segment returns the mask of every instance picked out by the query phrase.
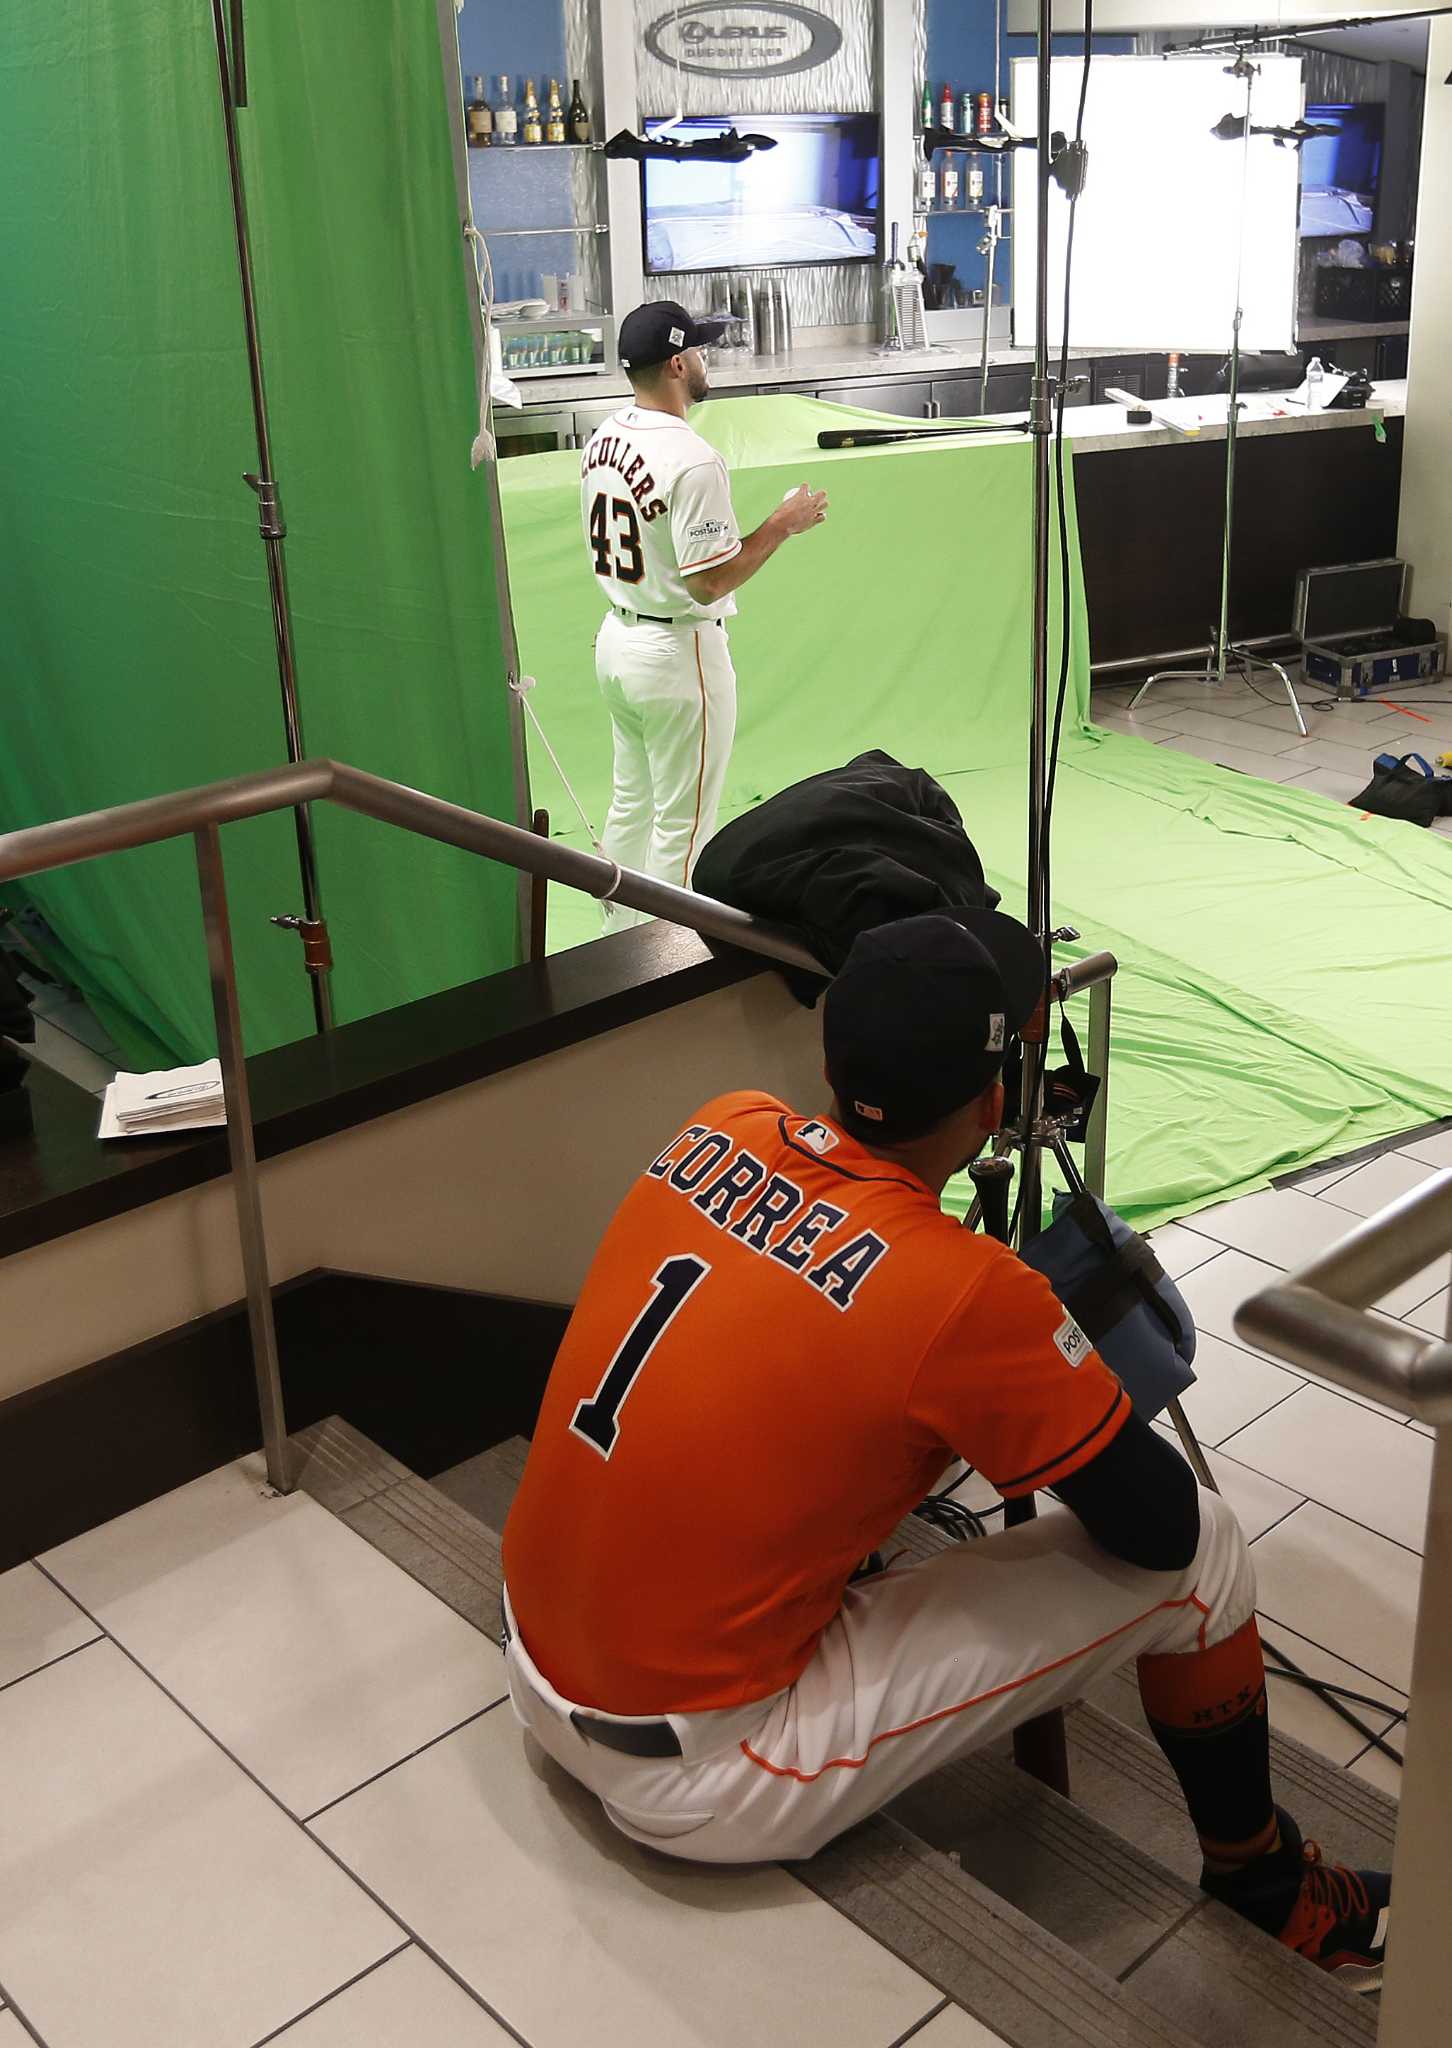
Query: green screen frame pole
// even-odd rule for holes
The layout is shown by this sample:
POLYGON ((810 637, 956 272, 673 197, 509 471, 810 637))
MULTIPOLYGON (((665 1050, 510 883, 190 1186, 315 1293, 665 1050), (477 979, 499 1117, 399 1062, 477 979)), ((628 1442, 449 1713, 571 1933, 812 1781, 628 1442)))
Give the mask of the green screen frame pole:
MULTIPOLYGON (((243 478, 258 500, 259 529, 265 553, 288 761, 297 764, 305 755, 284 549, 286 525, 274 476, 246 202, 236 122, 237 109, 247 104, 242 0, 225 0, 231 23, 230 42, 223 0, 211 0, 256 443, 258 469, 243 478)), ((311 812, 305 803, 293 810, 304 915, 274 917, 273 923, 299 932, 312 995, 315 1029, 321 1033, 332 1029, 331 949, 322 906, 311 812)))

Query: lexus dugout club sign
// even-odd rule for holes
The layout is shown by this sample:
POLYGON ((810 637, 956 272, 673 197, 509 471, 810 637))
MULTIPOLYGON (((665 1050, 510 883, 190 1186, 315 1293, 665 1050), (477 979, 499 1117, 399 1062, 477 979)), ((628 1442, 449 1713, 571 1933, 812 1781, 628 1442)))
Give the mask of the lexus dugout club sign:
POLYGON ((736 5, 708 4, 685 5, 660 16, 645 30, 645 47, 663 63, 700 76, 769 79, 809 71, 829 61, 842 46, 842 32, 835 22, 813 8, 792 4, 768 4, 768 0, 739 0, 736 5))

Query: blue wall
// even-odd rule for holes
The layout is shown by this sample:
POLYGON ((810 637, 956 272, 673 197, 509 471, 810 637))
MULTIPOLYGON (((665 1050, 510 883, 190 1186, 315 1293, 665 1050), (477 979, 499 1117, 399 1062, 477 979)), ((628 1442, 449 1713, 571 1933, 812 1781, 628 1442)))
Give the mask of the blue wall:
MULTIPOLYGON (((457 24, 466 95, 471 74, 483 75, 488 103, 494 105, 500 73, 508 74, 516 107, 521 107, 525 78, 532 77, 543 109, 551 76, 559 79, 567 105, 571 84, 566 75, 563 0, 466 0, 457 24)), ((476 223, 487 234, 491 226, 555 225, 572 219, 569 159, 562 155, 534 156, 518 145, 515 151, 470 151, 469 158, 471 197, 476 223)), ((507 301, 538 294, 541 272, 567 273, 578 268, 578 249, 571 238, 505 238, 489 241, 498 298, 507 301)))
MULTIPOLYGON (((994 82, 994 0, 927 0, 927 61, 935 108, 945 80, 951 83, 958 103, 963 92, 991 90, 994 82)), ((981 216, 967 216, 961 220, 939 217, 929 222, 928 263, 951 263, 965 289, 983 288, 986 280, 986 259, 976 249, 985 229, 981 216)), ((1010 95, 1012 59, 1034 55, 1035 37, 1004 34, 1001 76, 1004 95, 1010 95)), ((1000 303, 1010 297, 1011 256, 1009 238, 1005 233, 998 252, 995 282, 1000 303)), ((1134 47, 1131 37, 1096 36, 1092 43, 1096 54, 1125 53, 1134 47)), ((1082 36, 1054 36, 1054 56, 1082 55, 1082 36)), ((984 158, 986 196, 991 199, 995 190, 993 160, 984 158)), ((1004 205, 1012 204, 1012 175, 1005 163, 1003 178, 1004 205)), ((960 176, 968 159, 958 158, 960 176)))
POLYGON ((473 72, 483 74, 491 99, 500 73, 508 73, 517 99, 522 95, 524 77, 532 76, 543 93, 551 76, 559 78, 567 95, 563 0, 466 0, 457 24, 465 82, 473 72))

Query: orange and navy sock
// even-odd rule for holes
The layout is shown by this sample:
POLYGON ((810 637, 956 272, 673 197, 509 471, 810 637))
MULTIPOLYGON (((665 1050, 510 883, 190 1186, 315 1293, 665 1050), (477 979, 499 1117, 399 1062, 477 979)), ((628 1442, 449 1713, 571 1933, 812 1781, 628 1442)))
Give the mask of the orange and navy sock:
POLYGON ((1150 1728, 1178 1779, 1209 1867, 1220 1872, 1234 1871, 1277 1848, 1277 1814, 1271 1789, 1264 1664, 1257 1627, 1253 1618, 1231 1636, 1210 1648, 1185 1653, 1144 1655, 1137 1661, 1141 1697, 1150 1728))

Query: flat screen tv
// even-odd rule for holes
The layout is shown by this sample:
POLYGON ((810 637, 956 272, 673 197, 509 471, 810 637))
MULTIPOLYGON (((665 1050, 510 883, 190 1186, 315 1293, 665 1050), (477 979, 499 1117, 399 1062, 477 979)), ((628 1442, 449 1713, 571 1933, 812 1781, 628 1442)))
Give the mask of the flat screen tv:
MULTIPOLYGON (((875 260, 880 252, 880 126, 876 114, 689 116, 670 133, 682 142, 720 135, 730 128, 772 137, 778 145, 738 163, 648 160, 642 164, 645 266, 648 275, 875 260)), ((647 138, 669 124, 661 120, 646 121, 647 138)))
POLYGON ((1336 125, 1337 134, 1311 138, 1302 145, 1300 156, 1301 181, 1300 232, 1303 236, 1340 237, 1372 234, 1383 144, 1384 108, 1380 103, 1354 104, 1323 103, 1306 106, 1307 120, 1336 125))

